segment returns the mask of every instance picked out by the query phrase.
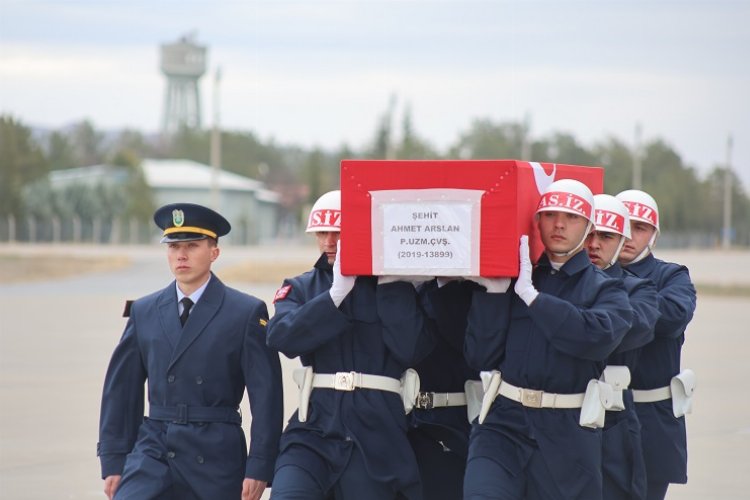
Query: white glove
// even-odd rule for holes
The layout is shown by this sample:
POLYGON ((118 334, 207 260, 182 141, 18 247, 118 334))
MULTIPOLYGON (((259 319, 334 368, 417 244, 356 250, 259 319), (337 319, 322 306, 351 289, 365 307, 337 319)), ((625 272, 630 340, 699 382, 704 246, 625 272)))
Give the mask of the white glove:
POLYGON ((356 276, 344 276, 341 274, 340 261, 340 239, 337 245, 337 252, 333 267, 333 281, 329 293, 336 307, 339 307, 340 305, 353 288, 356 280, 356 276))
POLYGON ((491 278, 481 277, 477 277, 468 277, 467 279, 473 281, 486 288, 487 293, 505 293, 508 289, 510 284, 511 278, 491 278))
POLYGON ((532 266, 529 255, 528 235, 524 235, 520 237, 519 256, 519 263, 520 261, 519 275, 514 287, 516 293, 528 306, 535 300, 539 293, 534 287, 532 281, 532 266))
POLYGON ((389 275, 378 276, 378 284, 385 284, 394 282, 399 281, 404 281, 412 284, 416 288, 423 283, 432 279, 432 277, 425 276, 389 275))

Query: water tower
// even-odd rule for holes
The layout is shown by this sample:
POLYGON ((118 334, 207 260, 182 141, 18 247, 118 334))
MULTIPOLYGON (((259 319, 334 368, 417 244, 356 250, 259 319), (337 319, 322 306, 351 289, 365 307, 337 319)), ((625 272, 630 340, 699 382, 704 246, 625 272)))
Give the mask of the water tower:
POLYGON ((167 78, 167 86, 164 105, 162 131, 164 135, 172 135, 183 127, 192 128, 201 128, 201 103, 198 82, 206 70, 206 56, 207 48, 196 44, 190 34, 183 37, 175 43, 161 45, 161 70, 167 78))

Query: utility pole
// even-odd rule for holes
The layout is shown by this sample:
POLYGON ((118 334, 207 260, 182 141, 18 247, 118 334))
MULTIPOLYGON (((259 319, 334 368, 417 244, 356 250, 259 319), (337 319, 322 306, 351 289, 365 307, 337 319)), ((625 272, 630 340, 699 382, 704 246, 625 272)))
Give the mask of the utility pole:
POLYGON ((634 140, 633 166, 632 179, 632 188, 640 190, 642 189, 642 175, 641 152, 641 135, 642 131, 640 123, 636 123, 635 129, 634 140))
POLYGON ((215 74, 213 90, 213 123, 210 146, 210 161, 212 169, 211 178, 211 192, 210 196, 211 202, 211 206, 215 211, 220 211, 220 197, 219 178, 221 167, 221 146, 220 117, 220 110, 219 87, 221 75, 221 69, 217 68, 215 74))
POLYGON ((733 143, 731 134, 729 135, 727 141, 726 159, 724 183, 723 226, 722 248, 725 250, 729 249, 731 245, 731 234, 732 230, 731 223, 731 209, 732 185, 731 152, 733 143))

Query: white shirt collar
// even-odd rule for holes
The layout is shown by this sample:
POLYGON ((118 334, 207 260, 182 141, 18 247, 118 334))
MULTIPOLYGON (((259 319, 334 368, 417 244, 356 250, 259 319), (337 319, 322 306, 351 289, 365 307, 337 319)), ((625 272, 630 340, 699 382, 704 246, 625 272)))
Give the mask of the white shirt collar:
MULTIPOLYGON (((212 276, 209 273, 209 277, 204 284, 192 293, 192 294, 188 296, 195 306, 204 292, 212 276)), ((180 289, 176 282, 175 284, 177 293, 177 301, 180 305, 180 301, 186 296, 180 289)))

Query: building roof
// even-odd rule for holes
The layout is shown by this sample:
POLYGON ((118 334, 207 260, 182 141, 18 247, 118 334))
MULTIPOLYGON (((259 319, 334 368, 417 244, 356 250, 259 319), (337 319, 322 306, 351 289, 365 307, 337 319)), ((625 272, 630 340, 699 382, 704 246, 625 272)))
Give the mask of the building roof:
MULTIPOLYGON (((189 160, 180 160, 168 159, 164 160, 152 159, 144 159, 141 164, 147 184, 154 188, 210 188, 212 181, 213 171, 212 167, 189 160)), ((218 187, 223 190, 250 191, 264 190, 262 182, 230 172, 220 170, 218 178, 218 187)))

